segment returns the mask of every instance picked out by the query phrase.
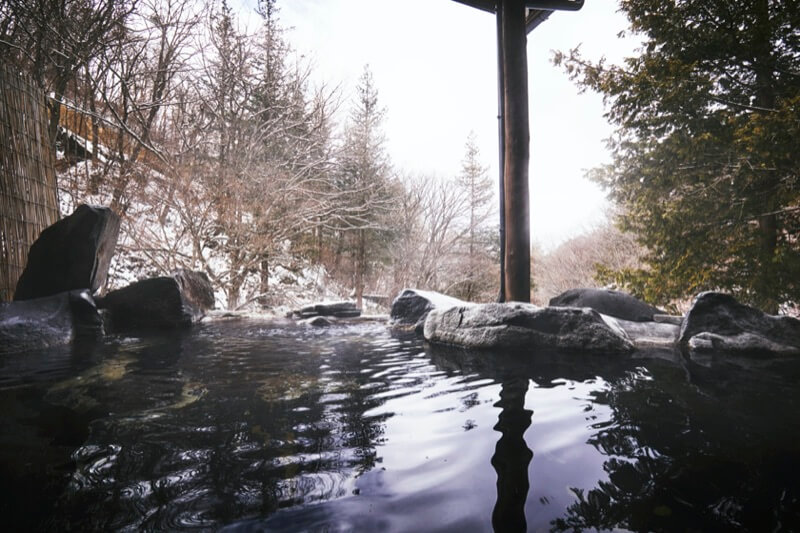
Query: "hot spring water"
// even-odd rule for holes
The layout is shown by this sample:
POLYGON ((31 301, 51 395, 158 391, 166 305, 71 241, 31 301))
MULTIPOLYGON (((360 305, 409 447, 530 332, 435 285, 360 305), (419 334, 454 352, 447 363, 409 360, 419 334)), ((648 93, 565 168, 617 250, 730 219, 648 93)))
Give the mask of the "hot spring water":
POLYGON ((0 363, 0 488, 4 529, 82 530, 381 531, 529 531, 610 528, 637 530, 771 530, 800 528, 800 393, 798 364, 753 369, 718 361, 704 365, 675 361, 566 354, 474 354, 430 348, 418 339, 394 336, 382 325, 360 325, 320 330, 262 322, 231 321, 207 323, 190 332, 161 337, 108 339, 103 343, 6 357, 0 363))

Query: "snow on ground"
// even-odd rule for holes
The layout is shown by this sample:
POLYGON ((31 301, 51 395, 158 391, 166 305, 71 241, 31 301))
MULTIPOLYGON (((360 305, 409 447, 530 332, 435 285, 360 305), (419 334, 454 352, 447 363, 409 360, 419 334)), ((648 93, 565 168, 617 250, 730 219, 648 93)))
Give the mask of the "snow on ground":
MULTIPOLYGON (((111 262, 105 291, 121 288, 141 279, 166 275, 181 267, 206 272, 212 280, 215 290, 216 309, 226 309, 228 299, 223 287, 236 272, 232 272, 229 256, 221 250, 224 236, 217 243, 206 237, 197 239, 197 234, 208 235, 213 233, 213 208, 201 204, 202 197, 192 195, 192 182, 182 194, 166 192, 171 188, 164 176, 153 170, 148 170, 144 185, 132 184, 137 187, 134 201, 130 202, 122 221, 116 250, 111 262)), ((237 309, 282 316, 292 309, 323 300, 347 300, 351 290, 335 283, 321 265, 315 264, 292 253, 291 244, 287 240, 270 253, 270 268, 266 292, 263 287, 260 270, 254 269, 245 272, 237 309)), ((110 206, 112 197, 108 185, 119 178, 114 169, 106 171, 101 162, 83 161, 70 167, 58 174, 60 210, 63 215, 71 214, 80 203, 110 206), (93 194, 88 193, 87 186, 91 175, 100 175, 105 186, 93 194)), ((365 302, 366 311, 374 312, 383 310, 374 304, 365 302)))

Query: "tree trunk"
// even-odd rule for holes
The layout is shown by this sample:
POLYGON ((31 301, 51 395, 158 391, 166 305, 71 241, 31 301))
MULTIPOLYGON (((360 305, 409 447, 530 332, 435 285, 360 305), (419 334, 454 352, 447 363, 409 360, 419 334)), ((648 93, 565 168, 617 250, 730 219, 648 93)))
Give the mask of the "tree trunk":
MULTIPOLYGON (((475 208, 474 204, 471 206, 470 215, 469 248, 468 266, 467 283, 465 293, 465 297, 467 301, 473 301, 474 297, 476 272, 475 263, 475 208)), ((474 190, 473 189, 472 200, 474 202, 475 196, 474 190)))
POLYGON ((60 76, 55 80, 54 95, 54 100, 50 100, 48 104, 50 111, 48 130, 50 140, 54 153, 57 140, 58 128, 60 122, 61 110, 61 102, 66 91, 68 80, 65 76, 60 76))
POLYGON ((505 154, 504 158, 505 238, 505 301, 530 302, 530 236, 528 179, 529 149, 528 100, 525 13, 525 0, 501 0, 498 4, 498 15, 501 19, 503 47, 504 109, 505 154))
MULTIPOLYGON (((269 261, 268 256, 265 254, 263 254, 260 263, 260 293, 265 294, 269 291, 269 261)), ((260 305, 266 306, 266 296, 258 299, 260 305)))
POLYGON ((364 275, 366 268, 365 262, 366 260, 366 246, 365 231, 362 229, 358 229, 358 242, 356 256, 355 281, 355 285, 356 307, 362 308, 363 296, 364 275))
POLYGON ((761 254, 758 286, 760 306, 763 311, 770 314, 778 314, 779 304, 776 293, 779 289, 773 266, 773 262, 777 248, 778 222, 777 217, 774 213, 760 216, 758 220, 758 226, 761 244, 761 254))
MULTIPOLYGON (((777 204, 775 198, 779 185, 779 179, 770 176, 763 185, 764 201, 759 207, 769 214, 758 215, 758 227, 760 246, 760 268, 757 282, 758 300, 763 311, 772 314, 777 314, 779 306, 777 299, 778 281, 775 276, 773 263, 777 249, 779 229, 779 220, 774 212, 777 204)), ((753 42, 754 58, 756 77, 756 98, 758 107, 767 110, 774 108, 775 104, 774 83, 774 72, 775 68, 771 40, 772 32, 768 0, 759 0, 754 4, 756 25, 753 42)), ((754 113, 766 113, 771 112, 758 110, 754 113)))
POLYGON ((226 289, 227 305, 228 310, 233 311, 238 307, 239 293, 239 285, 232 282, 226 289))
POLYGON ((231 244, 232 248, 229 252, 230 270, 230 280, 226 289, 225 288, 228 302, 228 309, 233 311, 237 309, 239 305, 239 300, 241 288, 243 284, 245 275, 242 271, 242 255, 240 243, 235 241, 231 244))
MULTIPOLYGON (((92 83, 87 83, 86 99, 91 115, 90 119, 91 123, 91 138, 92 146, 91 155, 92 161, 96 163, 99 158, 99 125, 97 109, 95 98, 95 91, 96 89, 92 83)), ((89 190, 91 194, 98 194, 100 186, 100 174, 96 168, 89 178, 89 190)), ((91 80, 88 64, 85 68, 87 73, 86 79, 91 80)))
POLYGON ((322 263, 323 259, 323 228, 320 220, 320 222, 318 226, 315 231, 316 243, 316 254, 318 263, 322 263))

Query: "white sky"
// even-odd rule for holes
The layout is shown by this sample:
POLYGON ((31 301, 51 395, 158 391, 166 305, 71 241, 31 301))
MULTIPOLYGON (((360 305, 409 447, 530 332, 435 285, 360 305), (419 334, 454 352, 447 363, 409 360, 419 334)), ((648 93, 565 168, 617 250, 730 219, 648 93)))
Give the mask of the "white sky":
MULTIPOLYGON (((458 174, 468 132, 475 131, 483 160, 496 181, 498 163, 496 25, 494 15, 447 0, 279 0, 281 25, 290 28, 288 39, 296 50, 315 64, 317 81, 340 86, 347 105, 364 65, 369 64, 379 91, 379 100, 387 109, 386 131, 388 149, 396 168, 410 173, 433 174, 446 178, 458 174)), ((613 131, 604 118, 601 96, 590 93, 580 94, 562 70, 551 64, 552 50, 568 50, 582 43, 583 54, 593 59, 604 55, 615 62, 632 53, 636 44, 616 38, 619 31, 628 28, 625 18, 616 12, 617 0, 588 0, 580 12, 556 12, 528 36, 531 145, 530 179, 532 240, 548 249, 604 220, 605 195, 596 185, 584 178, 585 171, 610 161, 604 141, 613 131)))

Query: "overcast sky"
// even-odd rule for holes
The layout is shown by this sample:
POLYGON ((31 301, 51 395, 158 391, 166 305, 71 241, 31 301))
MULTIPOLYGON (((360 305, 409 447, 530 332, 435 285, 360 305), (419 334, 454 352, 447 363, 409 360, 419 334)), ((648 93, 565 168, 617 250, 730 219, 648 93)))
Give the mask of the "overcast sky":
MULTIPOLYGON (((387 107, 386 132, 388 148, 395 167, 403 171, 449 177, 458 174, 468 132, 475 131, 483 160, 496 180, 498 163, 496 26, 494 16, 449 0, 279 0, 281 24, 290 28, 288 39, 297 51, 315 64, 317 81, 340 86, 347 104, 365 64, 370 66, 379 91, 379 100, 387 107)), ((583 177, 586 170, 610 161, 604 141, 612 131, 603 116, 602 100, 597 94, 579 93, 560 68, 551 65, 552 50, 568 50, 582 44, 583 53, 593 59, 605 54, 612 62, 632 53, 635 47, 630 40, 619 40, 616 35, 627 26, 625 17, 617 13, 617 0, 588 0, 580 12, 557 12, 528 36, 531 144, 530 178, 532 239, 548 248, 602 221, 605 205, 604 192, 583 177)))

